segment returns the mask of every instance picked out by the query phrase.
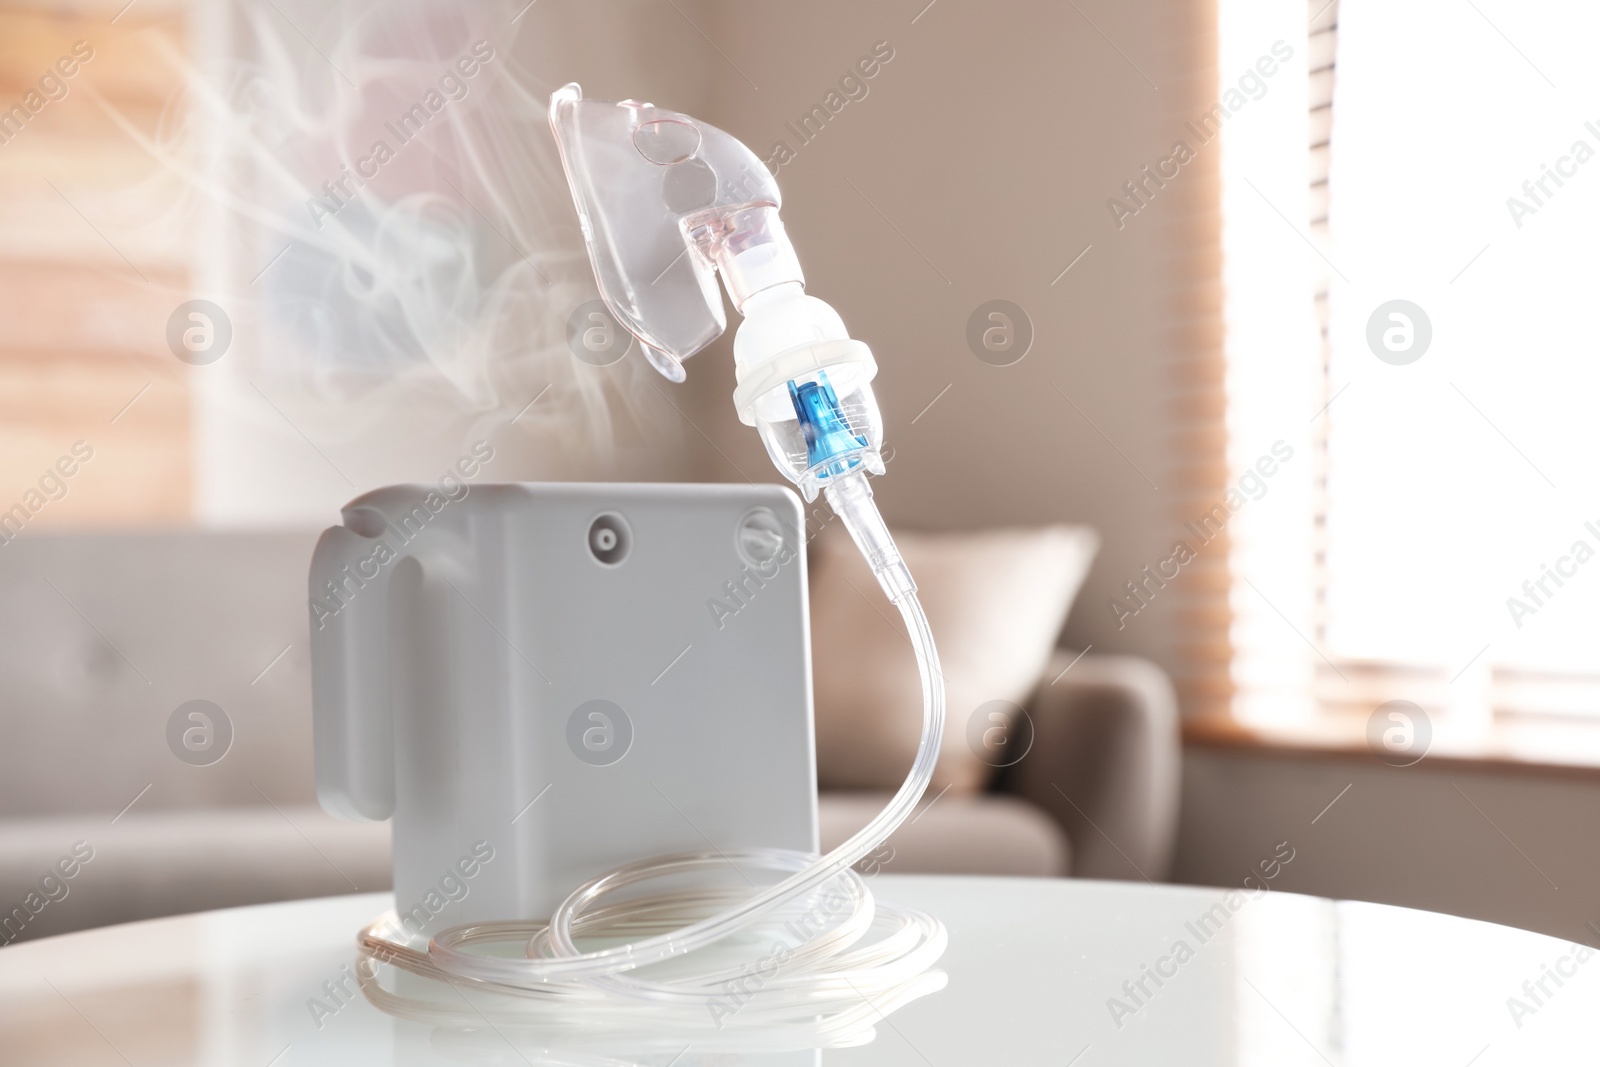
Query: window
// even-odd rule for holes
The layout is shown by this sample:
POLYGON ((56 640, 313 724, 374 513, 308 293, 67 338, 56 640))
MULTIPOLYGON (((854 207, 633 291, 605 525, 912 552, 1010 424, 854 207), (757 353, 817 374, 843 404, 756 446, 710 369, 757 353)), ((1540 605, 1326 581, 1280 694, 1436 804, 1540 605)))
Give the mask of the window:
MULTIPOLYGON (((1235 520, 1232 602, 1239 714, 1248 721, 1281 723, 1331 709, 1366 713, 1387 699, 1412 699, 1465 737, 1507 717, 1600 716, 1600 500, 1592 470, 1594 407, 1600 388, 1593 309, 1600 267, 1591 242, 1600 225, 1600 111, 1583 109, 1598 79, 1582 49, 1600 30, 1600 10, 1570 0, 1531 7, 1484 2, 1337 0, 1301 36, 1309 56, 1302 118, 1264 110, 1230 126, 1224 142, 1224 252, 1227 265, 1230 461, 1241 471, 1268 440, 1305 429, 1305 462, 1288 492, 1253 503, 1235 520), (1337 49, 1318 49, 1337 27, 1337 49), (1327 174, 1325 225, 1319 181, 1327 174)), ((1223 0, 1224 45, 1258 32, 1243 0, 1223 0)))

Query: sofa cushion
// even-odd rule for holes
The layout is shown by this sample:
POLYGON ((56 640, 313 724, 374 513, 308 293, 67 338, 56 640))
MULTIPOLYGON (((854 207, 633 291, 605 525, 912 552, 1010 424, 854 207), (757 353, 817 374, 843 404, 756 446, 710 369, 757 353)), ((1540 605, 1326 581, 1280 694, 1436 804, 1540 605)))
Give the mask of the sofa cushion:
POLYGON ((76 813, 100 817, 102 826, 138 796, 131 814, 206 806, 288 805, 314 803, 306 576, 315 532, 131 531, 55 534, 30 530, 0 551, 0 596, 8 621, 0 647, 0 686, 5 743, 0 746, 0 811, 8 816, 76 813), (181 759, 168 730, 181 707, 198 698, 216 705, 214 743, 232 735, 216 762, 181 759))
MULTIPOLYGON (((1030 529, 1002 529, 971 533, 896 533, 896 541, 916 582, 940 654, 947 696, 945 736, 932 788, 962 794, 980 790, 994 770, 968 738, 968 724, 981 710, 982 721, 1024 701, 1038 681, 1099 542, 1095 533, 1086 527, 1054 526, 1030 529)), ((869 790, 897 788, 910 768, 921 733, 922 698, 914 654, 902 622, 843 529, 830 529, 815 539, 810 550, 811 621, 819 786, 824 789, 869 790)))
MULTIPOLYGON (((881 849, 857 867, 868 872, 1065 877, 1069 872, 1070 843, 1061 827, 1035 805, 1014 797, 994 794, 946 795, 931 794, 881 849)), ((891 792, 875 793, 825 793, 821 798, 819 814, 821 847, 829 851, 870 822, 890 799, 891 792)))
MULTIPOLYGON (((315 807, 259 807, 127 813, 113 825, 98 817, 53 817, 0 819, 0 944, 91 927, 232 906, 387 889, 391 886, 389 823, 337 820, 315 807)), ((1005 796, 945 797, 923 806, 876 857, 877 868, 892 873, 953 873, 1050 876, 1067 874, 1068 843, 1060 827, 1033 804, 1005 796)), ((866 824, 887 803, 889 793, 823 795, 819 809, 823 848, 832 849, 866 824)))
POLYGON ((112 824, 105 817, 59 816, 0 820, 0 944, 113 923, 248 904, 388 889, 391 884, 389 823, 339 821, 315 807, 259 807, 129 812, 112 824))

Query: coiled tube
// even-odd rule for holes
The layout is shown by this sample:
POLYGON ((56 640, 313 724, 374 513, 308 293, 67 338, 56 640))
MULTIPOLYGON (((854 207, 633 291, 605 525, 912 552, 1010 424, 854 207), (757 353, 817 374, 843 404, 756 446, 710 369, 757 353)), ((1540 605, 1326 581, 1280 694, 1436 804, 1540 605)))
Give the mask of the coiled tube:
POLYGON ((435 935, 424 951, 409 943, 391 914, 366 927, 357 940, 364 954, 423 975, 522 1000, 569 1007, 565 1022, 596 1028, 639 1026, 654 1032, 807 1024, 843 1034, 859 1028, 894 1005, 943 985, 943 976, 928 974, 946 946, 947 934, 938 920, 918 910, 876 901, 854 865, 873 853, 911 815, 931 779, 942 741, 945 713, 943 681, 933 636, 915 590, 860 474, 851 475, 827 496, 869 558, 906 622, 916 655, 923 696, 922 736, 909 775, 885 808, 864 828, 824 857, 781 849, 709 850, 654 858, 616 868, 573 890, 547 922, 488 922, 456 927, 435 935), (766 870, 782 877, 764 888, 701 886, 640 893, 640 886, 726 872, 736 870, 766 870), (516 958, 484 951, 510 942, 522 946, 516 958), (580 949, 578 939, 626 941, 580 949))

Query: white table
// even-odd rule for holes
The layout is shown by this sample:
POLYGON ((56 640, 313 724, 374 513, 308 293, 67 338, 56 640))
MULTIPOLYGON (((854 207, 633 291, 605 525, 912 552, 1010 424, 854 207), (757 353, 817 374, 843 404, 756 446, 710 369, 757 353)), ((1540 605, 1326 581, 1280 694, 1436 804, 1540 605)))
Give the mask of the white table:
MULTIPOLYGON (((674 1067, 716 1064, 1032 1065, 1095 1067, 1112 1064, 1358 1067, 1437 1065, 1444 1067, 1593 1063, 1600 1048, 1600 952, 1579 962, 1572 946, 1540 935, 1425 912, 1273 893, 1234 897, 1230 913, 1222 891, 1115 883, 884 875, 871 882, 876 894, 930 910, 949 926, 948 988, 902 1008, 866 1047, 761 1057, 686 1051, 674 1067), (1146 966, 1168 973, 1132 1016, 1114 1020, 1110 997, 1131 1007, 1146 966), (1545 992, 1536 1005, 1522 986, 1544 978, 1545 992), (1180 940, 1193 952, 1181 962, 1171 953, 1180 940), (1513 1018, 1512 996, 1534 1009, 1513 1018), (1557 986, 1545 967, 1571 973, 1557 986)), ((8 1065, 278 1067, 484 1063, 666 1063, 671 1059, 546 1058, 530 1043, 515 1049, 490 1027, 455 1034, 383 1014, 358 994, 319 1027, 307 1003, 354 962, 353 935, 361 924, 391 904, 387 895, 364 895, 238 909, 111 927, 0 949, 0 1061, 8 1065)))

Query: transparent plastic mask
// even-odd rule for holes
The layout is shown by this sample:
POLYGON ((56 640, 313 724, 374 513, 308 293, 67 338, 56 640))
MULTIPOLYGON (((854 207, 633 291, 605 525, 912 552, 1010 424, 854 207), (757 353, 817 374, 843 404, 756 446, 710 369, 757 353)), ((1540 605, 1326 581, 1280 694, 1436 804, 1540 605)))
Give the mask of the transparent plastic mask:
POLYGON ((693 118, 636 101, 616 103, 584 100, 577 84, 569 84, 552 95, 550 118, 602 297, 619 322, 641 341, 654 366, 673 381, 684 380, 682 362, 720 336, 727 324, 714 274, 720 268, 737 307, 754 291, 787 280, 804 280, 776 213, 781 201, 776 183, 759 158, 730 134, 693 118))

